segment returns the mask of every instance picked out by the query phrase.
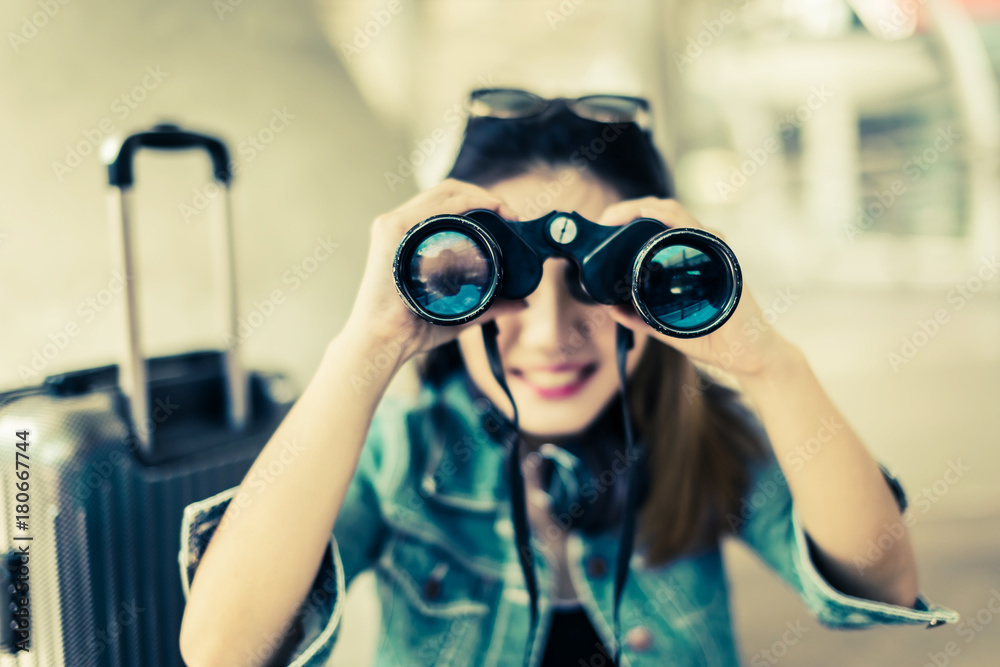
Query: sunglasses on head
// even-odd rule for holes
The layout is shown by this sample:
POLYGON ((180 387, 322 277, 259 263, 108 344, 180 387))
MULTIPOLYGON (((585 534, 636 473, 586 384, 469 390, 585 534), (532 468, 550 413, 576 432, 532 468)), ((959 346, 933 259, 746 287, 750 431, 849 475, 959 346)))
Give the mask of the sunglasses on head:
POLYGON ((641 129, 649 129, 649 102, 645 98, 608 94, 597 94, 574 98, 544 98, 525 90, 510 88, 484 88, 472 91, 469 98, 470 116, 509 119, 524 119, 539 115, 555 104, 561 104, 578 117, 602 123, 636 123, 641 129))

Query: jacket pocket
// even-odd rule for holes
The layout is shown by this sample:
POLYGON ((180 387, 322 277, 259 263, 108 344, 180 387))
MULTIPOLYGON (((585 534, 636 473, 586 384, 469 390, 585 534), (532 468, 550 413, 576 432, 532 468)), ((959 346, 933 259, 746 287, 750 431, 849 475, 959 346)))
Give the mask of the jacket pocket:
POLYGON ((439 665, 473 664, 482 644, 484 622, 490 611, 489 602, 497 592, 499 581, 471 568, 443 546, 426 542, 408 534, 396 533, 389 540, 378 564, 379 586, 383 606, 384 632, 383 646, 391 646, 397 660, 439 665))
POLYGON ((208 498, 192 503, 185 507, 182 520, 181 544, 178 557, 181 573, 182 590, 186 601, 190 592, 190 585, 201 559, 212 537, 220 523, 230 502, 240 487, 236 486, 220 492, 208 498))

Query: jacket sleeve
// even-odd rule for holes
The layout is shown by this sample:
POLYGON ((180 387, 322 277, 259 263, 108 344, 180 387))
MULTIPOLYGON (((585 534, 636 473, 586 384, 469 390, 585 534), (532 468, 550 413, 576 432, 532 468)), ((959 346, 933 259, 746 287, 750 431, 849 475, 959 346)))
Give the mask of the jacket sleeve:
MULTIPOLYGON (((751 482, 741 504, 739 516, 730 515, 730 525, 735 528, 738 536, 772 569, 797 592, 805 604, 823 625, 835 628, 861 628, 879 624, 929 624, 928 627, 959 620, 959 613, 947 608, 931 604, 920 594, 912 608, 851 596, 838 590, 820 573, 813 558, 811 542, 805 533, 791 496, 786 479, 774 458, 751 467, 751 482)), ((907 507, 905 494, 899 482, 880 464, 885 480, 892 490, 902 513, 907 507)), ((855 564, 862 570, 867 562, 860 556, 855 564)))
MULTIPOLYGON (((319 667, 326 664, 336 642, 347 588, 354 577, 374 562, 381 552, 386 532, 380 505, 380 481, 387 476, 382 468, 386 438, 398 436, 389 425, 400 418, 389 413, 398 408, 395 401, 387 399, 380 405, 372 422, 355 474, 350 483, 316 577, 289 630, 293 635, 284 639, 294 644, 285 664, 291 667, 319 667)), ((229 504, 236 498, 239 485, 187 506, 183 513, 179 559, 182 588, 186 600, 200 559, 229 504)))

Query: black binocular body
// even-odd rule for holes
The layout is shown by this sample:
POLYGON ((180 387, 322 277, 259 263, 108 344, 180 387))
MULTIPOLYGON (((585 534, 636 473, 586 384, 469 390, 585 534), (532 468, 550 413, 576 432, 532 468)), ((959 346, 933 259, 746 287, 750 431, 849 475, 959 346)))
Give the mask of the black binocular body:
POLYGON ((721 327, 734 312, 742 291, 742 274, 734 253, 721 239, 705 231, 691 228, 671 228, 652 218, 640 218, 619 226, 599 225, 576 213, 554 211, 533 221, 507 221, 492 211, 479 209, 460 215, 436 215, 414 226, 401 240, 393 265, 396 288, 406 305, 423 320, 440 325, 458 325, 479 317, 498 297, 514 300, 528 297, 541 282, 543 262, 551 256, 568 259, 567 284, 572 295, 583 303, 632 304, 641 317, 656 330, 679 339, 702 336, 721 327))

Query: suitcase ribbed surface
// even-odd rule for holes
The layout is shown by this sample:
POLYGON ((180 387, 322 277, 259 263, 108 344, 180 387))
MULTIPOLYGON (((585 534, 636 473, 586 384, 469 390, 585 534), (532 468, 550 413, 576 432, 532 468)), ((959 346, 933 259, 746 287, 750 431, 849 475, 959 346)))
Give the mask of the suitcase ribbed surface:
MULTIPOLYGON (((23 396, 0 407, 0 456, 13 458, 14 431, 26 428, 31 432, 30 459, 30 546, 31 649, 13 660, 0 648, 0 664, 21 667, 182 667, 178 641, 184 602, 178 563, 182 511, 186 505, 238 484, 290 405, 279 406, 273 415, 249 434, 157 465, 142 465, 129 450, 125 424, 114 410, 113 392, 95 392, 75 397, 55 397, 41 393, 23 396)), ((5 466, 0 483, 3 545, 24 544, 13 540, 14 510, 13 466, 5 466)))

